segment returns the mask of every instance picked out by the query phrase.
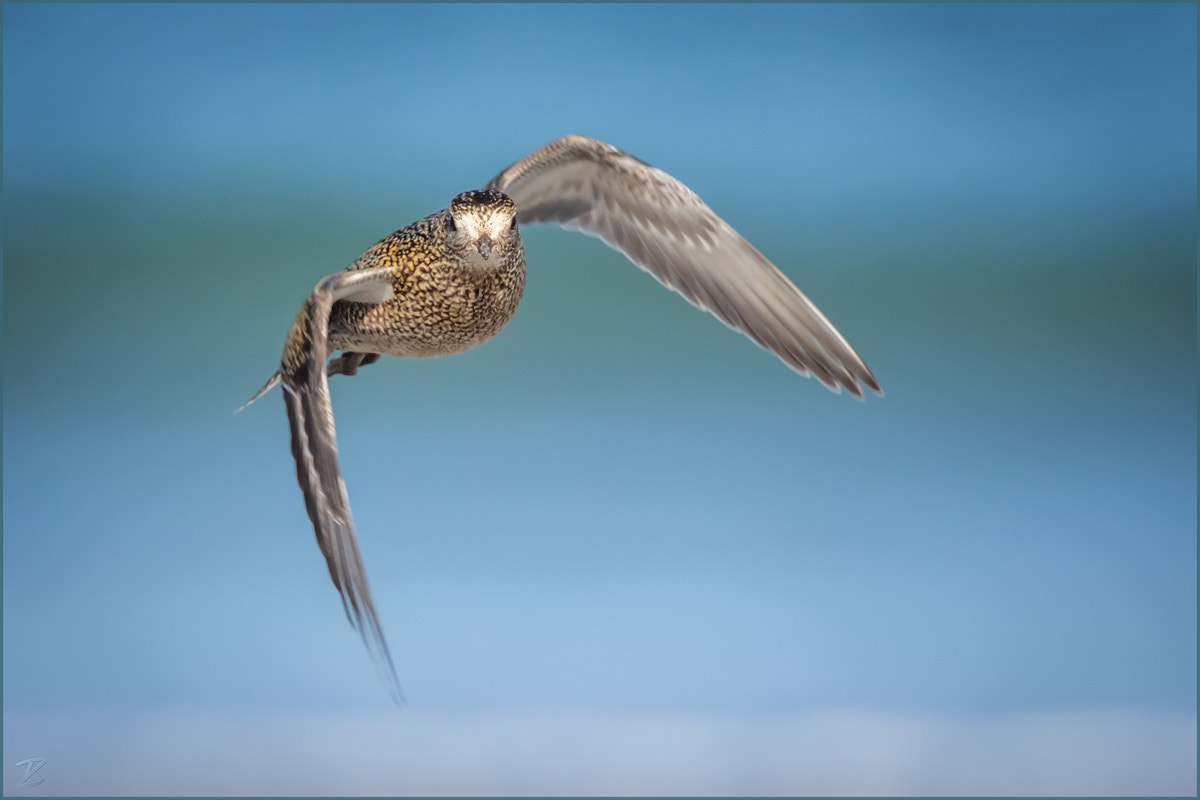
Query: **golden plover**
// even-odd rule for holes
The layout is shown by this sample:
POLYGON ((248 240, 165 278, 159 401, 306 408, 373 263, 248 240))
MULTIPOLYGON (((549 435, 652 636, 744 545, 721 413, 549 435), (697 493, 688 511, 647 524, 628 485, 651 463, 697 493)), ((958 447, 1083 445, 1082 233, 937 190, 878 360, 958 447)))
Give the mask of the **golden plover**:
POLYGON ((465 351, 494 337, 514 314, 524 290, 526 267, 518 223, 551 222, 598 237, 667 286, 770 351, 799 373, 814 376, 836 392, 844 388, 861 399, 865 387, 882 394, 873 373, 813 303, 781 272, 679 180, 602 141, 567 134, 507 167, 481 190, 457 194, 446 209, 404 227, 371 246, 347 268, 322 280, 308 297, 289 329, 279 369, 250 402, 280 383, 283 388, 298 479, 319 544, 349 620, 362 637, 397 702, 403 697, 375 609, 358 549, 347 493, 339 468, 328 375, 351 375, 380 356, 429 357, 465 351))

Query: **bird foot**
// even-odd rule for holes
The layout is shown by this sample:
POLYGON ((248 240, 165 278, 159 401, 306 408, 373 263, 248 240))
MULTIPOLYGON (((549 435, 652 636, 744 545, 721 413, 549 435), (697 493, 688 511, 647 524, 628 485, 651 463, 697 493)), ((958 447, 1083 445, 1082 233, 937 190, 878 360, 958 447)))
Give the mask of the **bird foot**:
POLYGON ((327 368, 327 375, 343 374, 349 376, 355 375, 359 367, 373 363, 380 358, 380 354, 374 353, 361 353, 344 351, 341 356, 329 361, 327 368))

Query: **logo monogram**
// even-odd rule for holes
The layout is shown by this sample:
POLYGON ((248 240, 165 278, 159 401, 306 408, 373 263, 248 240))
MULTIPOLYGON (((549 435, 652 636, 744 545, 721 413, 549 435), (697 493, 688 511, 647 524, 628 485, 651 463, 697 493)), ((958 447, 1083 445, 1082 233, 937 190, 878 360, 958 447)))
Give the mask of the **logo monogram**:
POLYGON ((43 758, 30 758, 17 762, 15 766, 25 766, 25 774, 16 785, 17 788, 25 788, 37 786, 45 782, 44 778, 33 780, 34 775, 47 763, 47 759, 43 758))

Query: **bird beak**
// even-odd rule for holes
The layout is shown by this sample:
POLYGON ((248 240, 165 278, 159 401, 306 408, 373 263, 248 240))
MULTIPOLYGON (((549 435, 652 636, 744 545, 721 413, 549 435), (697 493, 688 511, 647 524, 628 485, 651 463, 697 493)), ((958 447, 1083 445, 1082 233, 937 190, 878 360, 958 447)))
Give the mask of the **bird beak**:
POLYGON ((484 260, 488 260, 492 251, 493 246, 493 242, 489 234, 483 234, 478 239, 476 244, 478 251, 484 260))

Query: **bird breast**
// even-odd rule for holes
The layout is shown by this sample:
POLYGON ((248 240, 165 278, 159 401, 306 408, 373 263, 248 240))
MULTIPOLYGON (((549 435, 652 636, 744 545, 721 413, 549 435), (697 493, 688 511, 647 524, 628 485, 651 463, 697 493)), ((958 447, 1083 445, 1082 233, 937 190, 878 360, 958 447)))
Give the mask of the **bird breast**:
POLYGON ((410 270, 398 269, 394 284, 395 294, 390 300, 376 304, 343 301, 335 304, 331 317, 331 348, 372 352, 401 357, 427 357, 450 354, 470 349, 494 337, 512 317, 522 297, 525 281, 524 259, 518 250, 505 259, 466 268, 451 268, 444 264, 418 265, 410 270))

